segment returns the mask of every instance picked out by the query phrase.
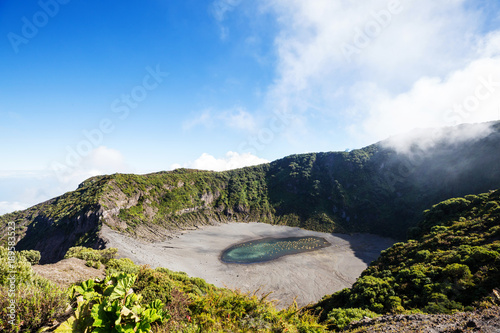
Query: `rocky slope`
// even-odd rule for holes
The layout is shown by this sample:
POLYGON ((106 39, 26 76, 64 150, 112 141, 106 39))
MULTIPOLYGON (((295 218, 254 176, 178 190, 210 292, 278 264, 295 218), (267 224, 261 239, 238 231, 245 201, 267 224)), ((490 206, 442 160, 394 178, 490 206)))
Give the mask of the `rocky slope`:
POLYGON ((367 319, 357 322, 351 324, 347 331, 351 333, 376 332, 390 333, 395 332, 445 333, 471 332, 494 333, 500 332, 500 307, 496 306, 490 308, 480 309, 470 312, 463 312, 452 315, 426 315, 422 314, 406 315, 388 315, 373 319, 367 319))
MULTIPOLYGON (((214 172, 183 169, 146 175, 127 175, 119 174, 94 177, 83 182, 78 189, 23 211, 0 216, 0 226, 15 221, 19 249, 36 249, 42 253, 42 263, 54 262, 62 258, 69 247, 81 244, 97 248, 105 246, 99 230, 105 224, 117 231, 152 241, 164 239, 176 231, 200 225, 231 221, 255 221, 293 226, 324 232, 370 232, 401 239, 405 238, 408 227, 414 226, 421 218, 422 210, 437 202, 452 197, 484 192, 500 187, 500 122, 486 124, 464 125, 438 131, 418 131, 409 136, 398 137, 350 152, 333 152, 292 155, 268 164, 223 172, 214 172)), ((5 244, 7 239, 3 234, 0 243, 5 244)))

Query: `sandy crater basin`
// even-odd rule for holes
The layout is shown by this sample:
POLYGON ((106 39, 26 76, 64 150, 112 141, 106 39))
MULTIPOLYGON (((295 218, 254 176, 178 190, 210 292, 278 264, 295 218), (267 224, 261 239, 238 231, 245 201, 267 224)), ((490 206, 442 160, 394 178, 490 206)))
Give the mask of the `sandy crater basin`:
POLYGON ((113 231, 108 226, 103 226, 103 235, 107 242, 107 247, 116 247, 120 257, 128 257, 139 265, 147 264, 154 268, 165 267, 171 270, 185 272, 190 276, 202 278, 213 285, 249 292, 259 290, 258 294, 272 293, 269 298, 277 301, 278 307, 286 307, 295 300, 300 307, 320 300, 323 296, 351 286, 370 262, 376 259, 380 252, 393 244, 394 240, 368 234, 355 234, 351 235, 323 233, 292 227, 253 223, 231 223, 214 226, 205 226, 195 230, 181 233, 172 239, 154 243, 146 243, 113 231), (332 245, 313 251, 284 256, 275 260, 248 265, 228 264, 220 260, 221 253, 232 245, 268 237, 322 237, 332 245))

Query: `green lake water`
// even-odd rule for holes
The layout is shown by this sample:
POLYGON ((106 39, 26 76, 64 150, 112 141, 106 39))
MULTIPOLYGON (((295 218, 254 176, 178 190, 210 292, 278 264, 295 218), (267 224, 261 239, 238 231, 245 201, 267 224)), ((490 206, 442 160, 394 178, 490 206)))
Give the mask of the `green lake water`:
POLYGON ((248 264, 268 261, 277 259, 283 256, 312 251, 326 247, 331 245, 328 241, 320 237, 289 237, 287 238, 265 238, 242 243, 236 244, 223 251, 221 256, 221 260, 226 263, 248 264))

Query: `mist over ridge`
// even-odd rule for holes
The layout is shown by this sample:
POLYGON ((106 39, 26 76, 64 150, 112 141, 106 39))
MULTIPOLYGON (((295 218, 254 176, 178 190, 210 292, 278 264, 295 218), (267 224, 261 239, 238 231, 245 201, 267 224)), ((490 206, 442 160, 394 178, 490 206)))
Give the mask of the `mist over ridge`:
MULTIPOLYGON (((25 210, 1 216, 0 224, 15 221, 18 226, 18 248, 38 249, 42 254, 42 261, 50 262, 61 258, 69 247, 76 245, 99 247, 105 246, 99 230, 104 224, 117 231, 150 241, 162 240, 178 230, 217 223, 255 221, 299 227, 315 231, 348 233, 365 232, 404 239, 408 229, 416 225, 422 218, 422 211, 440 201, 453 197, 485 192, 500 188, 500 121, 485 124, 463 125, 440 130, 444 134, 432 137, 432 145, 418 139, 404 152, 390 146, 394 138, 363 148, 347 152, 327 152, 292 155, 269 163, 221 172, 185 169, 141 175, 117 174, 92 177, 81 184, 78 189, 25 210)), ((415 133, 433 134, 433 130, 422 130, 415 133)))

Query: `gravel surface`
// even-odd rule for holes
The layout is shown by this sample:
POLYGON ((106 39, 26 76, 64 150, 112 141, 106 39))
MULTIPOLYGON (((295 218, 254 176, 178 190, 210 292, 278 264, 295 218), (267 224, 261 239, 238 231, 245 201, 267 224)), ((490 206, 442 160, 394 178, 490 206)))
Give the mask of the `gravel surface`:
POLYGON ((176 271, 182 271, 193 277, 199 277, 219 287, 226 287, 247 292, 259 290, 256 294, 261 295, 272 292, 269 298, 278 301, 277 307, 286 307, 296 299, 297 305, 302 306, 319 301, 323 296, 351 286, 369 263, 377 258, 380 252, 394 243, 392 239, 366 234, 347 235, 322 233, 297 228, 253 223, 233 223, 202 227, 196 230, 184 232, 171 239, 155 243, 146 243, 113 231, 108 226, 103 226, 101 237, 107 240, 106 246, 118 248, 118 256, 131 258, 138 265, 148 264, 152 267, 164 267, 176 271), (311 236, 323 237, 333 245, 316 251, 286 256, 270 262, 251 264, 227 264, 220 261, 220 255, 223 250, 236 243, 267 237, 300 237, 311 236))
POLYGON ((496 333, 500 333, 500 307, 493 307, 486 309, 480 309, 473 312, 459 313, 451 315, 424 315, 420 314, 410 315, 398 315, 384 316, 374 319, 367 319, 351 324, 349 333, 374 332, 410 332, 433 333, 450 333, 469 332, 496 333))
POLYGON ((75 258, 70 258, 68 259, 64 259, 54 264, 36 265, 33 266, 33 270, 40 275, 48 279, 65 288, 69 287, 72 283, 78 283, 93 278, 97 278, 104 279, 105 274, 103 265, 99 270, 85 265, 86 261, 75 258))

